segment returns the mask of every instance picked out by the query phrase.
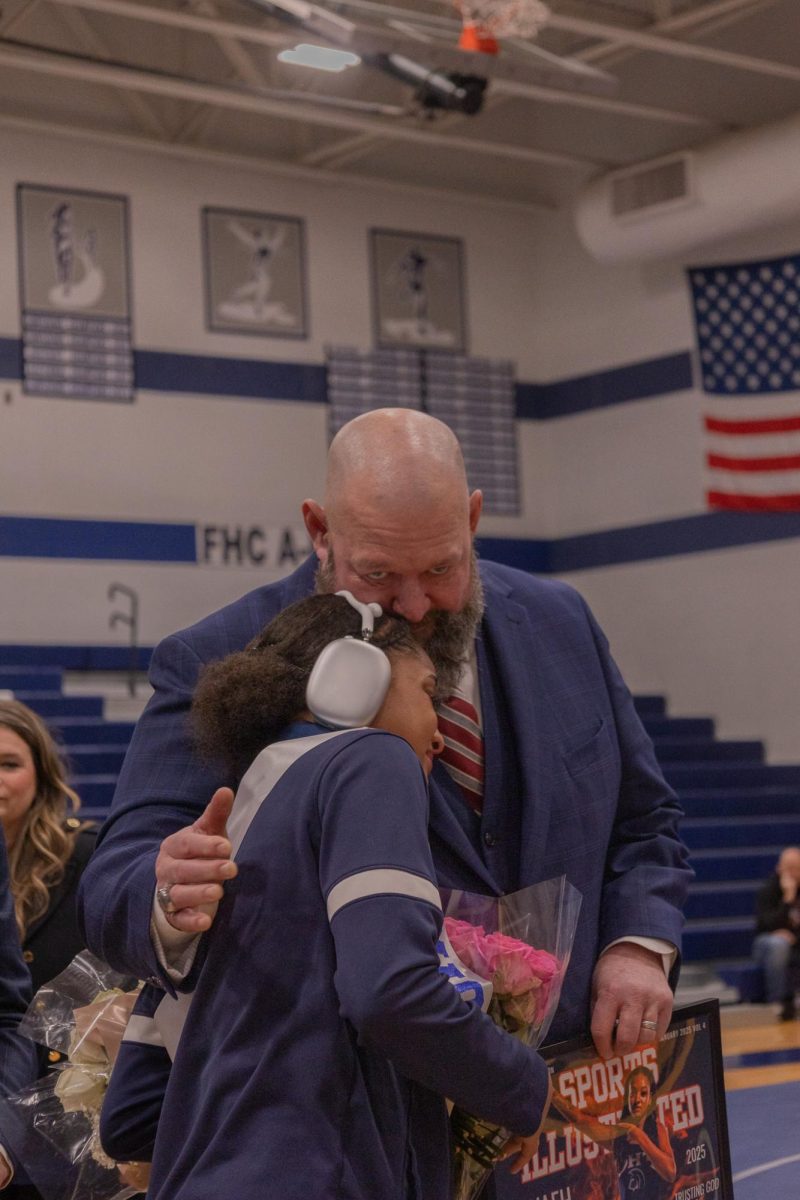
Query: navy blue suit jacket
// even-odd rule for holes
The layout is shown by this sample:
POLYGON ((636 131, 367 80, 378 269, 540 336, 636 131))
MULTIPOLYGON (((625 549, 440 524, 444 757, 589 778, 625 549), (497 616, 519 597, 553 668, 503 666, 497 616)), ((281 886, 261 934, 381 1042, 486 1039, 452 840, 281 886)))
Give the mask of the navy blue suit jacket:
MULTIPOLYGON (((690 873, 676 827, 681 810, 664 780, 629 693, 609 653, 607 642, 581 597, 569 586, 491 563, 480 564, 487 606, 481 633, 493 656, 516 749, 519 785, 511 828, 500 809, 484 811, 481 851, 458 818, 435 769, 431 787, 431 843, 441 885, 495 894, 565 873, 584 896, 579 926, 561 1006, 551 1033, 552 1041, 581 1032, 586 1028, 592 968, 601 950, 617 938, 632 935, 660 938, 680 945, 681 910, 690 873)), ((218 786, 236 783, 200 760, 192 749, 188 712, 198 673, 205 663, 241 649, 278 611, 312 591, 316 560, 310 559, 284 580, 256 590, 158 645, 150 667, 154 694, 138 724, 122 770, 109 819, 83 877, 79 901, 88 947, 119 969, 168 984, 155 955, 149 933, 156 853, 163 837, 196 819, 218 786)), ((484 711, 492 699, 482 692, 484 711)))

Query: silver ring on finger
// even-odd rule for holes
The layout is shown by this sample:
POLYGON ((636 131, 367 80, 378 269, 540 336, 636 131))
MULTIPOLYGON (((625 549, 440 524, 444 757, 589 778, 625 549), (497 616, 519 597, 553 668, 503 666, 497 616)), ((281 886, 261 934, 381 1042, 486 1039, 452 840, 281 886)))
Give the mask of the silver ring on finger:
POLYGON ((174 885, 171 883, 159 886, 156 891, 156 899, 162 911, 166 914, 171 914, 177 911, 177 908, 171 900, 171 890, 174 885))
POLYGON ((652 1020, 646 1019, 642 1019, 640 1023, 641 1028, 646 1029, 653 1032, 657 1032, 657 1022, 652 1020))

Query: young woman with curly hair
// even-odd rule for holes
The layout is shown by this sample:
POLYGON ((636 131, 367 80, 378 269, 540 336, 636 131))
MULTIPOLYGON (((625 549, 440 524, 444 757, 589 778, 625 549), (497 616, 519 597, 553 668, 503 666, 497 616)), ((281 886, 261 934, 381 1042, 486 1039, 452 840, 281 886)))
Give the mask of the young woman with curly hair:
POLYGON ((79 879, 94 847, 96 829, 88 823, 81 823, 76 814, 81 804, 78 795, 66 782, 66 769, 51 734, 40 717, 20 701, 0 699, 0 819, 7 843, 11 886, 18 931, 32 979, 33 991, 63 970, 84 945, 76 920, 75 899, 79 879))
POLYGON ((276 1197, 287 1200, 444 1200, 451 1194, 446 1097, 521 1134, 512 1143, 518 1171, 531 1155, 548 1094, 547 1068, 536 1053, 496 1027, 477 1006, 464 1003, 440 969, 438 950, 443 918, 429 842, 427 778, 443 742, 437 728, 435 668, 404 619, 377 610, 371 636, 350 593, 311 596, 283 610, 248 648, 206 667, 194 696, 193 717, 204 751, 223 761, 239 784, 229 825, 238 873, 227 884, 213 928, 200 939, 180 999, 147 985, 139 998, 106 1093, 100 1127, 104 1148, 113 1158, 153 1160, 150 1200, 210 1200, 229 1195, 276 1197), (385 682, 381 692, 360 674, 358 645, 364 639, 385 682))

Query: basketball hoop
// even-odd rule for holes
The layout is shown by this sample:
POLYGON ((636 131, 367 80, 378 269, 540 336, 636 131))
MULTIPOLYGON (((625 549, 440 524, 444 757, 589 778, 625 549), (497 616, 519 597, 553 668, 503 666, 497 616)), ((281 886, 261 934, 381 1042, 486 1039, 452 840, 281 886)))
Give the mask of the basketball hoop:
POLYGON ((463 27, 458 46, 463 50, 496 55, 499 51, 498 39, 513 37, 534 37, 550 18, 550 12, 547 6, 539 0, 454 0, 455 6, 462 15, 463 27))

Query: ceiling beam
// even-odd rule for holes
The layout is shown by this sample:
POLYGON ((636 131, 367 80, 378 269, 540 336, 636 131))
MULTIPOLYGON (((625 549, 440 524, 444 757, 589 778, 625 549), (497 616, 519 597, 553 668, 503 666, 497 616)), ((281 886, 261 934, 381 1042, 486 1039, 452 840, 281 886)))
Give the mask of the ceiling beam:
POLYGON ((16 26, 20 24, 24 18, 32 14, 36 9, 40 7, 42 0, 27 0, 27 2, 22 4, 20 8, 10 14, 4 12, 0 12, 0 35, 10 34, 16 26))
MULTIPOLYGON (((710 2, 658 21, 649 26, 649 32, 664 34, 684 32, 696 36, 712 33, 744 19, 763 8, 772 6, 777 0, 710 0, 710 2)), ((585 62, 600 62, 606 65, 613 65, 638 52, 634 47, 620 48, 620 46, 600 43, 577 52, 576 57, 585 62)))
POLYGON ((255 90, 242 87, 225 87, 123 65, 98 62, 86 57, 36 49, 0 42, 0 67, 126 89, 235 110, 280 117, 289 120, 361 132, 375 133, 390 140, 453 150, 472 156, 483 155, 507 160, 546 164, 571 170, 590 171, 614 164, 516 144, 451 136, 330 107, 326 107, 276 94, 276 89, 255 90))
MULTIPOLYGON (((272 31, 185 12, 178 12, 125 0, 48 0, 54 4, 87 8, 123 17, 206 33, 218 40, 222 38, 263 44, 272 47, 283 47, 294 39, 289 32, 272 31)), ((632 118, 697 127, 719 128, 718 124, 701 115, 681 112, 612 98, 547 87, 514 80, 494 79, 491 84, 491 92, 532 99, 552 104, 590 108, 632 118)), ((394 20, 390 22, 395 32, 402 30, 412 40, 414 28, 410 21, 429 22, 429 15, 394 9, 410 18, 399 24, 394 20)), ((435 18, 437 26, 443 25, 448 29, 457 29, 456 25, 447 19, 435 18)), ((717 3, 740 4, 746 0, 717 0, 717 3)), ((370 12, 383 6, 369 5, 370 12)), ((602 50, 608 54, 609 48, 605 45, 602 50)))
MULTIPOLYGON (((107 57, 110 52, 107 43, 93 28, 82 11, 71 8, 65 8, 58 13, 60 19, 78 41, 84 50, 96 56, 107 57)), ((167 138, 169 134, 166 126, 148 102, 140 94, 127 90, 120 92, 120 101, 141 127, 160 138, 167 138)))
POLYGON ((193 13, 162 8, 147 4, 141 4, 136 0, 47 0, 52 4, 82 8, 121 17, 208 34, 213 37, 230 37, 272 47, 285 47, 292 37, 288 33, 200 15, 193 13))
POLYGON ((605 23, 553 13, 550 22, 552 28, 648 52, 707 63, 764 76, 800 82, 800 67, 754 56, 741 54, 715 47, 697 44, 658 34, 609 25, 605 23))
MULTIPOLYGON (((800 67, 684 41, 605 22, 568 16, 553 10, 547 27, 619 45, 633 46, 639 49, 670 56, 687 58, 763 75, 800 81, 800 67)), ((373 0, 341 0, 339 6, 346 11, 362 12, 386 21, 398 19, 412 22, 421 29, 429 28, 455 36, 460 27, 457 20, 415 11, 373 0)), ((743 3, 745 0, 716 0, 721 4, 743 3)))

